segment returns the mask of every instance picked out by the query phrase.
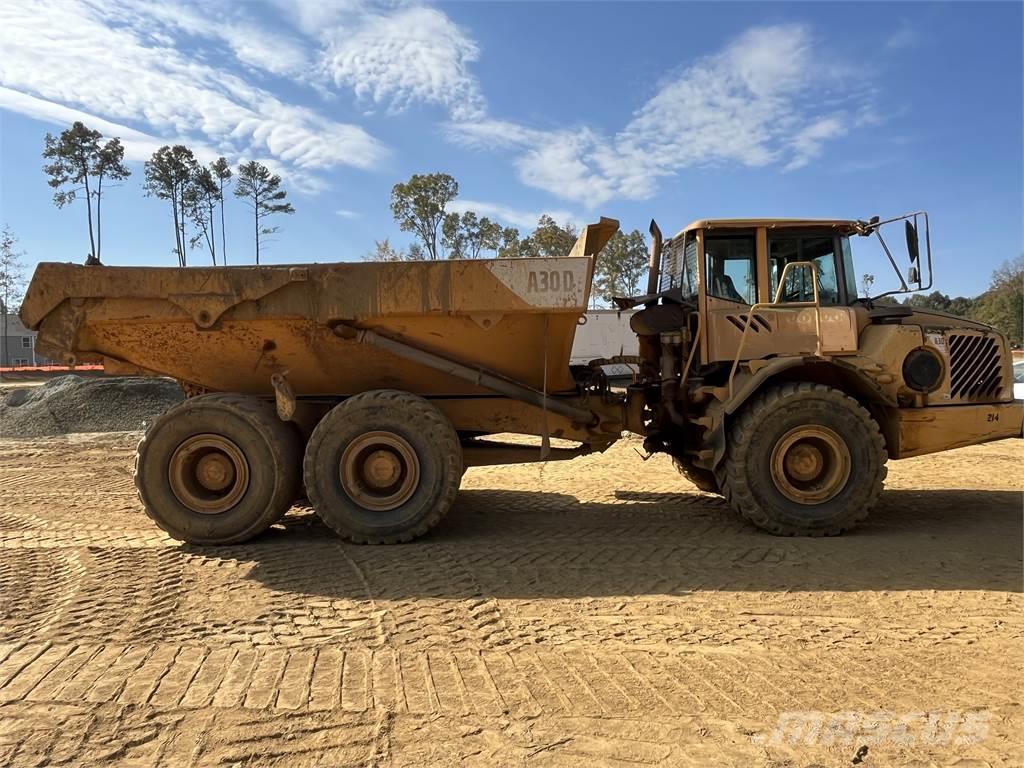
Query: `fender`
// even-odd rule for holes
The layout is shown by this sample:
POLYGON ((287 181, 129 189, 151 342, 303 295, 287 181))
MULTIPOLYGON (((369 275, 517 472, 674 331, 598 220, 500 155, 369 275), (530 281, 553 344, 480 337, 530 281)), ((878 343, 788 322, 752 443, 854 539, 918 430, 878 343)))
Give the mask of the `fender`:
POLYGON ((865 376, 859 369, 844 362, 838 358, 828 359, 801 356, 777 358, 767 361, 752 361, 761 364, 742 384, 731 397, 709 408, 707 414, 712 422, 704 434, 703 448, 712 452, 710 460, 696 462, 698 466, 713 470, 724 457, 726 446, 725 432, 726 418, 734 414, 770 380, 786 372, 799 368, 807 369, 807 380, 832 384, 852 395, 869 399, 878 404, 896 408, 897 404, 894 399, 885 393, 869 376, 865 376), (829 382, 830 378, 840 380, 829 382))

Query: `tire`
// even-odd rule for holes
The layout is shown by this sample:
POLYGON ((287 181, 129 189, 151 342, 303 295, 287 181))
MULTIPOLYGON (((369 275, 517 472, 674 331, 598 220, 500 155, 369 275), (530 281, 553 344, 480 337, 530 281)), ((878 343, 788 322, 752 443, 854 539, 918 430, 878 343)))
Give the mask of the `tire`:
POLYGON ((254 398, 218 393, 193 397, 156 418, 137 447, 134 477, 137 492, 146 512, 159 527, 178 540, 197 545, 237 544, 260 534, 287 512, 300 490, 301 442, 293 429, 278 419, 272 405, 254 398), (195 479, 201 474, 194 468, 209 455, 217 456, 223 466, 232 466, 226 490, 210 491, 195 479))
POLYGON ((743 518, 762 529, 776 535, 834 536, 851 529, 869 514, 883 488, 887 457, 884 440, 876 421, 857 401, 840 391, 824 385, 804 382, 783 384, 763 392, 742 411, 731 427, 726 456, 715 473, 726 500, 743 518))
POLYGON ((679 473, 681 474, 701 491, 713 494, 721 495, 718 483, 714 473, 712 471, 694 466, 692 462, 677 457, 673 457, 673 464, 679 473))
POLYGON ((464 469, 461 446, 453 426, 441 412, 421 397, 397 390, 375 390, 351 397, 334 408, 320 422, 309 439, 303 464, 306 491, 313 508, 326 525, 343 538, 354 543, 383 544, 407 542, 426 533, 439 522, 453 504, 464 469), (380 456, 384 469, 374 478, 370 462, 380 456))

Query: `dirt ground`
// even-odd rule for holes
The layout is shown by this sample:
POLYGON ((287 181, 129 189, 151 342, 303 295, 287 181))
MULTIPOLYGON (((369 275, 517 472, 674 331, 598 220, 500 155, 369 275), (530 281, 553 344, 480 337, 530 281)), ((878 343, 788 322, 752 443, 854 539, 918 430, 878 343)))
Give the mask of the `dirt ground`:
POLYGON ((891 464, 888 489, 872 518, 854 534, 827 540, 773 538, 742 525, 717 497, 697 493, 661 457, 642 462, 628 440, 604 454, 559 464, 469 470, 455 510, 434 534, 411 545, 377 548, 343 545, 304 508, 252 543, 222 548, 188 548, 168 539, 148 521, 135 499, 130 476, 135 435, 121 434, 0 441, 0 766, 54 765, 199 766, 487 765, 988 766, 1024 764, 1022 561, 1022 441, 1009 441, 891 464))

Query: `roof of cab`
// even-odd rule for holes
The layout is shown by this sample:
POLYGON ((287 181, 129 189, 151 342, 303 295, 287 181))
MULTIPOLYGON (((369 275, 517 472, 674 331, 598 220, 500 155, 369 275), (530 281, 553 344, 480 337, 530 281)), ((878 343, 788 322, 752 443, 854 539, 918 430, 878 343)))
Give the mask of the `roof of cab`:
POLYGON ((856 231, 861 225, 857 220, 833 219, 804 219, 782 218, 749 218, 747 219, 705 219, 694 221, 683 229, 680 233, 696 229, 731 229, 765 227, 770 229, 775 228, 793 228, 828 227, 850 232, 856 231))

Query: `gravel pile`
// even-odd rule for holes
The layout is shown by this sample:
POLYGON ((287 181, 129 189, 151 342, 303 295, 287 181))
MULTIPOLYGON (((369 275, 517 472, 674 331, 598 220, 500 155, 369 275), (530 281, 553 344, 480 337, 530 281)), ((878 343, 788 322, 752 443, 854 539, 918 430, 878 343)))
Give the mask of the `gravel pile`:
POLYGON ((0 437, 38 437, 78 432, 101 432, 141 430, 162 412, 185 398, 175 381, 162 378, 123 377, 87 378, 75 375, 57 377, 38 387, 14 388, 0 391, 0 437))

